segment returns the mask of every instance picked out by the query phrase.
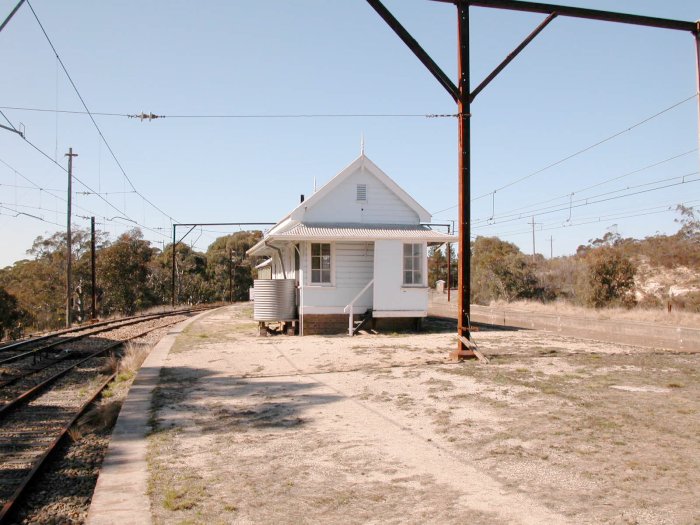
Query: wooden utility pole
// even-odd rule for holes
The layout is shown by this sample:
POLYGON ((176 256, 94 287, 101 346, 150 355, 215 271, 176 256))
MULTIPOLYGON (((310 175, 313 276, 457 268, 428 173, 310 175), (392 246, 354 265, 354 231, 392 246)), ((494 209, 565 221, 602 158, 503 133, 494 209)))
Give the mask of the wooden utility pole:
POLYGON ((553 259, 553 236, 550 236, 550 260, 553 259))
POLYGON ((229 249, 228 257, 229 269, 229 302, 233 303, 233 283, 232 274, 233 258, 232 249, 229 249))
POLYGON ((532 230, 532 244, 533 248, 532 249, 532 254, 534 258, 536 254, 535 245, 535 224, 534 217, 533 215, 531 220, 532 230))
POLYGON ((66 240, 67 246, 66 250, 67 264, 66 297, 66 327, 71 327, 72 323, 72 235, 71 226, 72 204, 72 163, 73 157, 79 156, 73 153, 72 148, 69 148, 69 152, 64 155, 68 157, 68 177, 67 200, 67 229, 66 240))
POLYGON ((91 219, 91 318, 93 321, 97 319, 96 304, 96 255, 95 251, 96 247, 95 238, 95 218, 94 215, 91 219))
POLYGON ((177 245, 176 238, 176 224, 173 224, 173 235, 172 250, 171 289, 171 306, 174 308, 176 305, 176 249, 177 245))

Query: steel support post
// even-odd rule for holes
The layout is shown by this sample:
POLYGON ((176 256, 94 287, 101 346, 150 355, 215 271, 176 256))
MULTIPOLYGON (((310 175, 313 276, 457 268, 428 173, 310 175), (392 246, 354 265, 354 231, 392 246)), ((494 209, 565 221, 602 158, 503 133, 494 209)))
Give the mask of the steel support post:
POLYGON ((458 65, 459 89, 458 106, 459 136, 459 189, 459 212, 458 277, 459 294, 458 301, 458 335, 457 350, 451 355, 455 359, 461 359, 467 357, 476 357, 469 344, 471 339, 470 326, 470 262, 471 256, 470 239, 470 120, 469 57, 470 53, 469 44, 469 3, 459 3, 457 7, 458 15, 458 65))
POLYGON ((698 127, 697 131, 698 135, 698 147, 699 163, 700 161, 700 20, 697 23, 697 30, 694 35, 696 47, 696 90, 698 118, 698 127))

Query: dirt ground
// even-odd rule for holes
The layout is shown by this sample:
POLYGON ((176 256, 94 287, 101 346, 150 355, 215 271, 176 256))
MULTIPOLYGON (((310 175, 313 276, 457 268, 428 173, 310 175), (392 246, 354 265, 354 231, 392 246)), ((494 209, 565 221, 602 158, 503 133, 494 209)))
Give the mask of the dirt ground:
POLYGON ((451 364, 447 354, 455 346, 454 325, 448 321, 431 320, 423 333, 321 337, 257 337, 250 306, 240 305, 219 310, 194 323, 179 338, 164 366, 154 406, 154 431, 148 440, 152 513, 156 523, 471 523, 476 524, 543 523, 700 524, 700 357, 573 339, 535 331, 479 331, 475 341, 492 362, 451 364))

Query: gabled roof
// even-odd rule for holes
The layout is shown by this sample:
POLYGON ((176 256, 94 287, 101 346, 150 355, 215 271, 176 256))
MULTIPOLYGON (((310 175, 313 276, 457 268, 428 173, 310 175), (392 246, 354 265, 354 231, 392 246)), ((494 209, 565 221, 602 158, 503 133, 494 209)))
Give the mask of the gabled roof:
POLYGON ((391 191, 403 202, 418 215, 420 222, 431 222, 431 214, 417 202, 394 181, 366 156, 364 152, 356 159, 316 192, 298 206, 287 216, 293 220, 302 221, 305 208, 309 208, 321 200, 346 179, 356 172, 359 168, 364 168, 375 177, 391 191))
POLYGON ((330 193, 344 181, 358 170, 363 168, 383 184, 418 216, 420 222, 429 224, 432 215, 416 201, 365 155, 363 150, 359 157, 350 164, 312 195, 298 205, 267 232, 259 242, 248 250, 247 254, 256 255, 273 252, 264 245, 275 240, 358 240, 391 239, 422 240, 430 242, 457 242, 457 237, 434 231, 425 225, 359 224, 303 224, 305 210, 312 207, 330 193))

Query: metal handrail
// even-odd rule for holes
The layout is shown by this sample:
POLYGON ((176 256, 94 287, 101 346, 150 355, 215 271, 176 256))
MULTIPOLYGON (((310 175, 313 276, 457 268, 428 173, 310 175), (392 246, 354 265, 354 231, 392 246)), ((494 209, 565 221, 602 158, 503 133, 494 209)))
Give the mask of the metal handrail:
POLYGON ((354 336, 353 332, 354 326, 353 327, 354 309, 354 305, 357 300, 373 285, 375 279, 371 279, 367 284, 352 300, 344 309, 344 313, 349 313, 349 336, 354 336))

